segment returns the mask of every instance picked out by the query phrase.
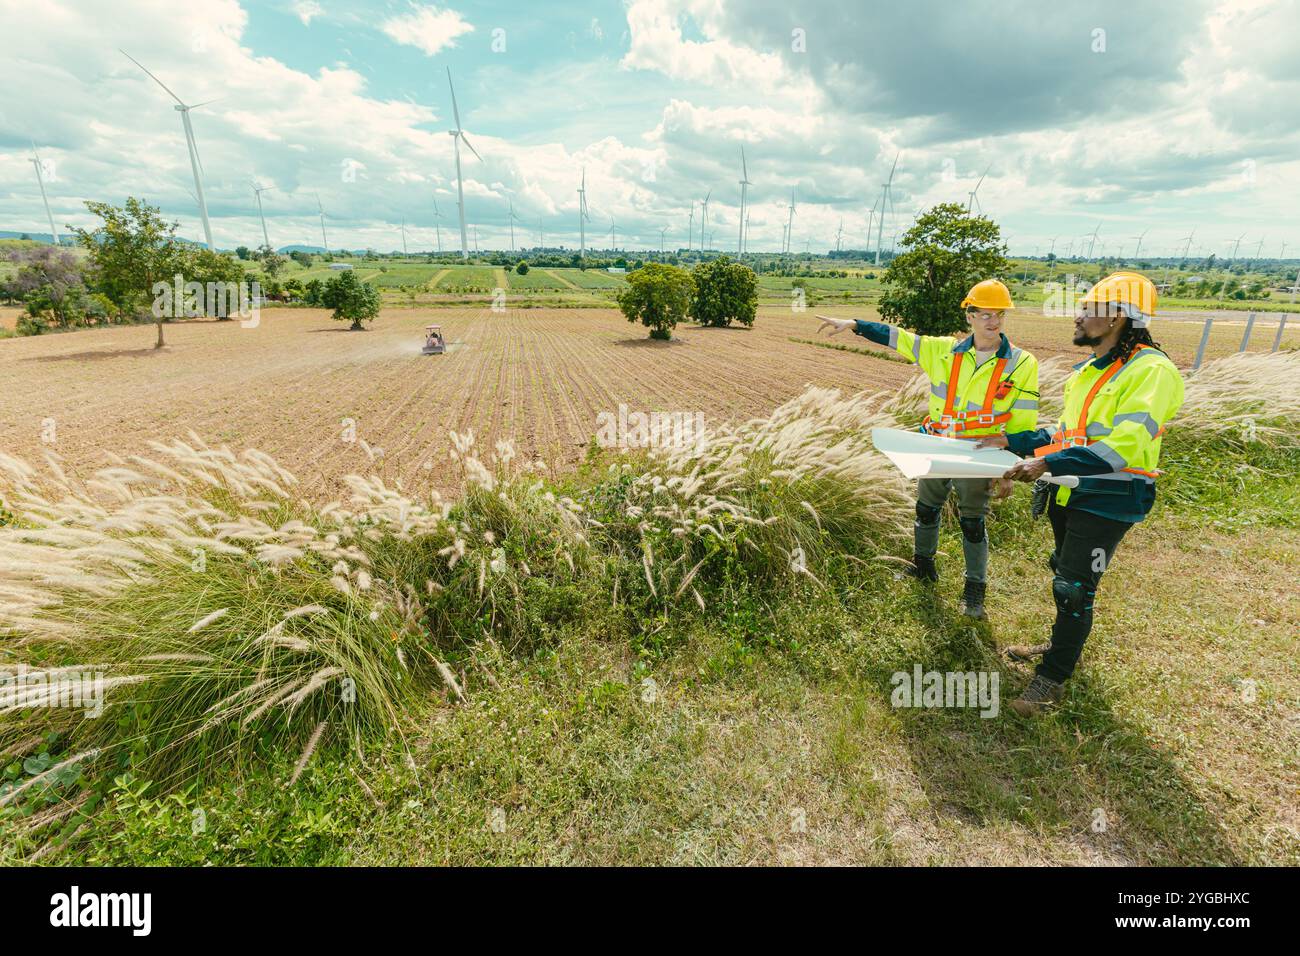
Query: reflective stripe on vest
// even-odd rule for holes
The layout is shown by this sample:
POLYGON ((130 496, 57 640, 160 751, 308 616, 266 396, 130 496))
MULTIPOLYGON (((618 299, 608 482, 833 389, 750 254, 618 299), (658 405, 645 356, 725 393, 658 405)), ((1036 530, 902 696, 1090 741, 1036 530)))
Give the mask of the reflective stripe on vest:
MULTIPOLYGON (((1088 434, 1088 416, 1092 402, 1103 386, 1109 381, 1140 351, 1148 347, 1139 343, 1128 356, 1113 363, 1097 380, 1090 389, 1083 402, 1076 427, 1072 429, 1060 429, 1052 435, 1050 443, 1034 450, 1035 457, 1041 457, 1078 446, 1087 447, 1099 438, 1088 434)), ((1156 471, 1149 471, 1132 467, 1120 469, 1124 472, 1153 479, 1160 474, 1156 471)), ((1158 438, 1165 430, 1161 426, 1153 437, 1158 438)), ((1100 434, 1110 434, 1110 427, 1100 434)))
POLYGON ((967 410, 954 413, 953 408, 958 387, 962 362, 966 352, 956 352, 946 391, 944 406, 940 419, 937 423, 927 415, 921 426, 922 430, 930 434, 940 434, 958 438, 957 432, 979 428, 992 427, 1007 423, 1012 417, 1010 411, 993 415, 993 405, 1002 376, 1008 360, 1004 358, 997 359, 983 403, 978 412, 974 414, 967 410))

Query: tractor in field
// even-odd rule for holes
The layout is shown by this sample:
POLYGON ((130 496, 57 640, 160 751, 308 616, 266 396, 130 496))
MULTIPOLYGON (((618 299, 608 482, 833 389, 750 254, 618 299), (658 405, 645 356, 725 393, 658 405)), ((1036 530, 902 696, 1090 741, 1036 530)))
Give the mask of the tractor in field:
POLYGON ((426 339, 421 354, 430 355, 444 354, 446 351, 446 342, 439 325, 428 325, 425 330, 426 332, 426 339))

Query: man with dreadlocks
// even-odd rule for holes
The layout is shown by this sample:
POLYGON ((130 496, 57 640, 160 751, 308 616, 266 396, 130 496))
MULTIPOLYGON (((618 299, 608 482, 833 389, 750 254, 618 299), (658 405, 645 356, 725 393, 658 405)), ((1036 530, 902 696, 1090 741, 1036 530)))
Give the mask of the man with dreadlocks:
POLYGON ((1083 296, 1075 321, 1074 345, 1091 347, 1093 359, 1078 364, 1064 385, 1064 414, 1059 429, 1016 432, 984 438, 979 446, 1006 448, 1026 458, 1005 474, 1008 479, 1030 482, 1047 473, 1055 477, 1079 476, 1077 488, 1059 488, 1047 507, 1056 546, 1050 560, 1056 616, 1048 644, 1009 647, 1010 657, 1024 661, 1041 658, 1031 683, 1010 706, 1020 716, 1036 716, 1062 700, 1064 683, 1072 674, 1092 626, 1094 596, 1102 575, 1124 534, 1153 508, 1162 432, 1183 403, 1184 383, 1176 367, 1152 339, 1147 328, 1156 310, 1156 289, 1150 280, 1135 272, 1117 272, 1101 280, 1083 296))

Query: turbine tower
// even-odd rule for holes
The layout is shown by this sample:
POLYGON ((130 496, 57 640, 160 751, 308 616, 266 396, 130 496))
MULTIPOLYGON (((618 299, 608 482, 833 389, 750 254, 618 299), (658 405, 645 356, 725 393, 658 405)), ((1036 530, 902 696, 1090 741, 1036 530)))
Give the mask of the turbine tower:
POLYGON ((328 246, 325 225, 325 218, 322 207, 320 202, 318 192, 315 196, 317 202, 322 236, 322 240, 323 254, 328 255, 328 246))
POLYGON ((405 219, 403 215, 401 222, 401 230, 403 253, 405 258, 408 254, 405 227, 405 219))
POLYGON ((1227 266, 1229 273, 1233 265, 1242 240, 1244 238, 1245 232, 1235 240, 1225 240, 1234 242, 1234 249, 1228 267, 1227 266))
POLYGON ((583 168, 580 188, 577 190, 579 198, 580 247, 580 257, 585 258, 585 223, 590 219, 587 206, 585 186, 585 166, 583 168))
POLYGON ((258 186, 255 182, 251 184, 255 193, 264 239, 264 248, 270 249, 269 238, 262 206, 261 193, 276 188, 273 186, 258 186))
POLYGON ((880 256, 883 237, 883 226, 886 213, 893 208, 892 191, 892 182, 901 152, 897 154, 887 181, 882 187, 880 202, 879 218, 877 226, 877 245, 875 257, 875 265, 880 266, 880 256))
POLYGON ((788 253, 792 252, 792 222, 796 207, 796 190, 792 187, 791 199, 788 208, 788 217, 786 229, 786 238, 784 252, 788 253))
POLYGON ((666 231, 670 228, 666 226, 661 228, 661 245, 660 247, 661 257, 664 253, 664 242, 666 231))
POLYGON ((743 144, 740 149, 742 164, 742 178, 738 183, 741 189, 740 198, 740 211, 738 233, 738 255, 743 255, 745 242, 745 210, 747 187, 752 184, 748 179, 743 144))
POLYGON ((692 199, 688 225, 688 241, 687 252, 691 251, 693 239, 693 231, 694 211, 695 201, 692 199))
POLYGON ((610 232, 611 238, 611 244, 610 248, 613 253, 617 251, 616 243, 615 224, 614 220, 611 216, 611 228, 610 232))
POLYGON ((1100 220, 1092 235, 1089 243, 1088 260, 1091 261, 1099 230, 1101 224, 1100 220))
POLYGON ((443 251, 441 239, 440 226, 440 219, 444 217, 439 211, 436 200, 433 201, 437 247, 440 255, 443 251))
POLYGON ((708 206, 711 195, 711 188, 707 193, 702 202, 701 249, 702 253, 707 248, 706 237, 706 233, 708 218, 708 206))
POLYGON ((1149 227, 1141 234, 1133 238, 1137 239, 1137 244, 1133 256, 1135 260, 1140 256, 1140 252, 1143 239, 1149 231, 1149 227))
POLYGON ((463 191, 463 181, 461 171, 460 146, 462 142, 481 163, 482 158, 468 141, 462 128, 449 67, 447 71, 450 92, 453 105, 453 111, 456 127, 448 132, 454 139, 455 166, 456 170, 460 233, 462 258, 468 259, 468 242, 463 191))
POLYGON ((513 230, 513 226, 514 222, 521 219, 516 214, 513 208, 513 201, 510 200, 509 214, 510 234, 511 248, 512 254, 515 250, 515 240, 513 230))
POLYGON ((991 166, 990 164, 980 178, 973 190, 968 193, 968 200, 967 215, 970 216, 972 212, 972 207, 977 207, 982 215, 982 208, 978 201, 977 194, 979 189, 991 166))
POLYGON ((840 252, 842 249, 843 221, 842 216, 839 221, 839 224, 836 235, 836 253, 840 252))
POLYGON ((215 251, 203 187, 201 172, 202 166, 190 119, 190 110, 198 108, 212 101, 190 105, 185 104, 182 100, 146 68, 123 50, 119 50, 169 94, 176 102, 175 110, 181 113, 183 126, 196 190, 196 197, 199 206, 206 244, 210 250, 215 251))
POLYGON ((58 246, 60 242, 46 193, 43 180, 43 171, 40 159, 33 140, 32 146, 34 158, 30 160, 34 166, 41 194, 51 231, 53 245, 58 246))

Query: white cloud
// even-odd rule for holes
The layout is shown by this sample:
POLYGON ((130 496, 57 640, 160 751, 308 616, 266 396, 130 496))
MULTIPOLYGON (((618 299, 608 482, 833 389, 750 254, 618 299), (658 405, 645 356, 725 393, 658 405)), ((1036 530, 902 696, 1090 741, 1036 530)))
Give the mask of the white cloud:
POLYGON ((312 19, 323 14, 323 9, 319 3, 314 0, 296 0, 292 7, 293 13, 298 16, 304 26, 309 26, 312 19))
POLYGON ((474 30, 473 26, 458 12, 433 6, 416 6, 411 12, 389 18, 381 24, 382 31, 397 43, 416 47, 430 57, 444 48, 454 46, 457 38, 474 30))

